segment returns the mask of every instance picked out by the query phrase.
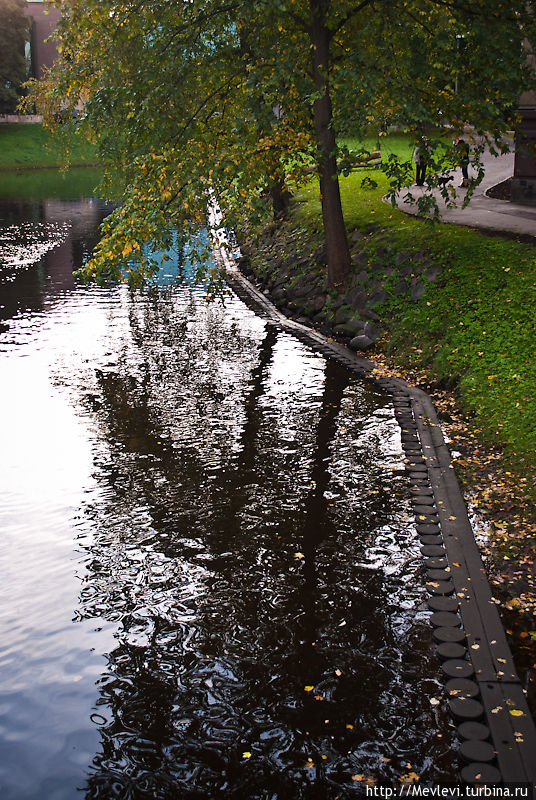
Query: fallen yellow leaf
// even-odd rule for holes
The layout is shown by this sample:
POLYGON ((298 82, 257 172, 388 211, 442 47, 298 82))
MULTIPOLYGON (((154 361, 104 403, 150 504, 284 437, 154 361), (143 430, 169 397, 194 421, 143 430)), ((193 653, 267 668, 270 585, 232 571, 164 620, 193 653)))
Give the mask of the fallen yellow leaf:
POLYGON ((420 777, 414 772, 410 772, 401 776, 399 779, 400 782, 406 784, 415 782, 420 780, 420 777))

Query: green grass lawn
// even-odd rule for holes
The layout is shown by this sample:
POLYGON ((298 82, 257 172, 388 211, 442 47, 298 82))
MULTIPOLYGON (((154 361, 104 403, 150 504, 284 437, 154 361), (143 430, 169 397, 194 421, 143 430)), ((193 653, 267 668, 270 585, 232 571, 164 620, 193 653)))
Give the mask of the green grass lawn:
MULTIPOLYGON (((536 250, 534 245, 498 236, 490 236, 459 226, 430 223, 402 213, 382 200, 388 189, 387 180, 380 170, 358 170, 341 179, 341 192, 347 230, 367 231, 373 222, 377 227, 373 235, 366 238, 370 260, 381 260, 373 255, 378 248, 387 245, 395 252, 413 253, 420 250, 431 262, 443 267, 439 282, 427 284, 425 296, 418 302, 411 302, 407 296, 393 297, 377 310, 388 329, 385 349, 401 366, 425 372, 432 384, 439 383, 455 390, 462 408, 474 421, 485 440, 500 445, 514 466, 525 472, 529 463, 536 470, 536 250), (377 182, 377 188, 363 188, 363 178, 368 177, 377 182)), ((320 210, 317 186, 312 184, 298 191, 296 213, 301 224, 311 229, 320 229, 320 210)), ((384 139, 383 154, 391 150, 409 159, 412 147, 409 137, 395 136, 384 139)))
POLYGON ((36 124, 1 124, 0 129, 0 170, 48 167, 63 167, 67 163, 73 166, 77 166, 97 163, 96 151, 93 145, 74 134, 70 135, 65 134, 63 139, 51 135, 43 126, 36 124), (67 145, 69 150, 68 162, 66 162, 65 149, 67 145))

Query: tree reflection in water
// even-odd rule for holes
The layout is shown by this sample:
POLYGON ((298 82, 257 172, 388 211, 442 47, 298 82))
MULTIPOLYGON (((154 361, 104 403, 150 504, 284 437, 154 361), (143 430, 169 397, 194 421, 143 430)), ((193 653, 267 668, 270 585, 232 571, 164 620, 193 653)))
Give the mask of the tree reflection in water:
POLYGON ((161 288, 130 298, 129 325, 112 362, 99 368, 93 388, 83 396, 94 417, 99 442, 96 457, 99 499, 87 507, 79 546, 86 550, 87 568, 80 600, 79 616, 118 621, 117 646, 108 656, 108 669, 99 682, 95 722, 101 726, 102 752, 96 755, 85 791, 87 798, 330 798, 354 796, 356 774, 372 775, 384 781, 395 781, 409 761, 425 781, 454 775, 445 721, 431 709, 426 694, 436 689, 428 629, 416 612, 423 597, 415 576, 418 549, 408 520, 405 479, 398 454, 398 435, 388 398, 231 301, 225 309, 209 307, 181 289, 161 288))

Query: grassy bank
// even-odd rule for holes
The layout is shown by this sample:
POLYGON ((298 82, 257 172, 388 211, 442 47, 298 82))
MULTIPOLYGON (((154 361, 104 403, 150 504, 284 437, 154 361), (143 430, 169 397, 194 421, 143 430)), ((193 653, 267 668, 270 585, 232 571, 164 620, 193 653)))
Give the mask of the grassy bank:
MULTIPOLYGON (((456 390, 462 409, 473 417, 486 441, 499 444, 512 460, 536 470, 536 283, 536 249, 533 245, 495 236, 489 236, 463 227, 438 224, 434 226, 404 214, 381 201, 388 187, 382 173, 355 172, 341 182, 344 212, 348 230, 367 231, 372 221, 375 228, 366 245, 369 261, 382 260, 386 269, 383 283, 391 298, 377 309, 389 332, 382 343, 384 352, 395 355, 400 364, 419 371, 433 384, 456 390), (441 269, 439 282, 426 284, 424 296, 418 303, 404 295, 397 297, 392 294, 396 278, 387 274, 397 254, 418 252, 441 269), (361 182, 367 174, 379 183, 376 189, 361 188, 361 182), (386 244, 390 250, 388 261, 382 251, 386 244)), ((295 213, 298 222, 314 229, 318 227, 320 211, 316 188, 300 192, 295 213)))
POLYGON ((41 199, 90 197, 94 195, 102 179, 102 170, 97 167, 86 166, 63 171, 56 168, 45 168, 33 170, 7 170, 2 173, 0 180, 0 197, 37 200, 41 199))
POLYGON ((51 167, 63 167, 67 163, 71 166, 78 166, 91 165, 97 163, 95 148, 92 144, 75 135, 71 135, 61 139, 51 135, 43 126, 36 124, 1 124, 0 129, 0 170, 23 169, 51 167), (66 145, 69 149, 68 162, 66 162, 66 145))
MULTIPOLYGON (((388 188, 385 177, 379 170, 359 170, 340 181, 344 211, 356 272, 369 273, 368 292, 371 286, 386 296, 373 306, 381 332, 379 340, 367 354, 377 361, 379 369, 399 374, 430 392, 445 423, 456 457, 456 467, 471 507, 479 510, 491 531, 490 557, 497 587, 503 586, 505 606, 532 613, 536 612, 536 585, 534 577, 536 458, 536 250, 534 245, 498 236, 490 236, 458 226, 434 225, 402 213, 381 201, 388 188), (403 274, 409 290, 397 292, 401 281, 400 264, 414 264, 403 274), (416 284, 421 284, 418 299, 411 294, 416 284), (365 177, 377 182, 377 187, 366 186, 365 177)), ((282 263, 299 262, 302 275, 292 275, 291 284, 301 288, 309 281, 318 281, 322 265, 318 187, 312 182, 296 194, 290 224, 259 239, 260 259, 252 258, 254 270, 263 269, 263 260, 277 265, 276 250, 282 263)), ((305 310, 320 325, 337 322, 351 295, 348 291, 342 300, 328 294, 325 308, 316 315, 305 310)), ((405 137, 393 137, 383 147, 410 155, 411 144, 405 137)), ((305 313, 297 292, 297 314, 305 313)), ((279 284, 269 280, 267 286, 275 293, 279 284)))

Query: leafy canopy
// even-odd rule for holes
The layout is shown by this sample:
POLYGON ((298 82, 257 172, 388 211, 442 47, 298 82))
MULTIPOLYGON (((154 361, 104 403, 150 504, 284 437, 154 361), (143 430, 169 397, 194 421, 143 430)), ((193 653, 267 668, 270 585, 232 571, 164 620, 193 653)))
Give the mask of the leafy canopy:
MULTIPOLYGON (((331 190, 346 162, 336 137, 349 134, 360 136, 396 124, 422 132, 426 126, 450 123, 453 137, 467 124, 496 144, 506 129, 513 126, 517 96, 533 80, 523 56, 523 37, 532 36, 534 22, 523 0, 225 0, 56 0, 63 12, 57 35, 63 57, 43 84, 34 84, 32 97, 51 125, 59 114, 95 140, 107 171, 108 186, 119 186, 122 203, 104 225, 104 235, 85 271, 101 280, 125 278, 135 283, 147 278, 156 265, 150 254, 166 248, 176 228, 187 238, 205 225, 208 198, 215 193, 229 227, 266 212, 268 198, 283 194, 310 177, 311 167, 319 170, 326 237, 333 219, 342 213, 331 190)), ((430 144, 435 171, 456 163, 459 154, 437 141, 430 144)), ((394 190, 411 181, 407 165, 391 162, 386 165, 394 190)), ((331 253, 342 247, 340 228, 332 237, 331 253)))

